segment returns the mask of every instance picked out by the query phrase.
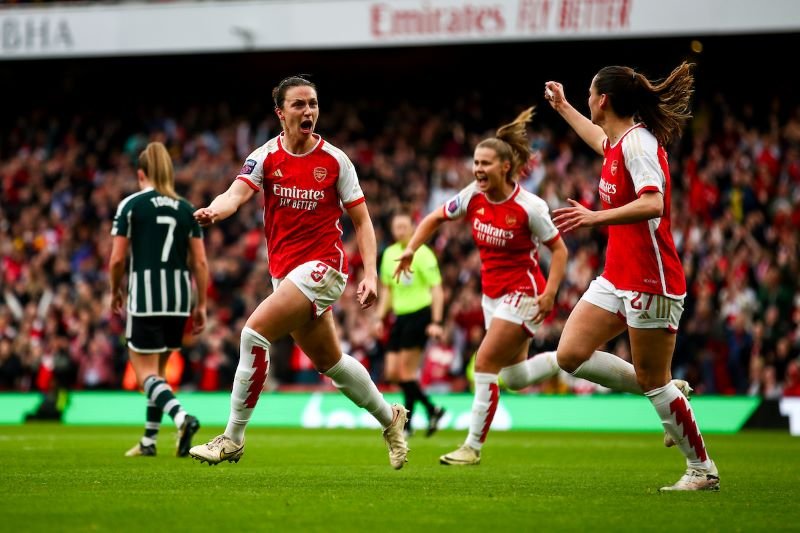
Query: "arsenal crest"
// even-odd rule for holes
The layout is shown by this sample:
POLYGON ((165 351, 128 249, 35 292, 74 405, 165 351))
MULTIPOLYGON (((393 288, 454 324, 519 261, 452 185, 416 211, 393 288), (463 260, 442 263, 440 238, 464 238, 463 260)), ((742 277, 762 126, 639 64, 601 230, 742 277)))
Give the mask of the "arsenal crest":
POLYGON ((313 175, 314 177, 318 182, 322 182, 327 176, 327 169, 323 167, 315 167, 313 171, 313 175))
POLYGON ((517 220, 516 216, 512 214, 508 214, 510 215, 506 215, 505 221, 508 226, 513 226, 516 224, 517 220))
POLYGON ((615 161, 612 161, 610 169, 612 176, 615 176, 618 168, 619 162, 618 160, 613 160, 615 161))

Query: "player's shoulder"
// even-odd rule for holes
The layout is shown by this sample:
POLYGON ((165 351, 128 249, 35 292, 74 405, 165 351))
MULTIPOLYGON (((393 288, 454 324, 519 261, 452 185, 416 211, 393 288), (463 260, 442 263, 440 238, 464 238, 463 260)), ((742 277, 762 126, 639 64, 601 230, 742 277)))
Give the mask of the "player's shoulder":
POLYGON ((541 197, 521 187, 514 200, 519 205, 528 212, 543 213, 549 212, 549 206, 541 197))
POLYGON ((436 257, 432 249, 426 244, 422 244, 417 251, 417 255, 418 253, 422 259, 426 259, 430 260, 431 259, 435 260, 436 257))
POLYGON ((266 159, 269 155, 276 152, 280 149, 279 136, 275 136, 260 146, 254 149, 249 158, 250 159, 262 160, 266 159))
POLYGON ((385 248, 384 252, 384 256, 386 257, 399 256, 402 252, 404 248, 402 244, 398 242, 396 242, 385 248))
POLYGON ((331 144, 320 137, 319 150, 328 155, 332 157, 341 165, 348 165, 352 164, 349 157, 347 155, 343 150, 331 144))
POLYGON ((658 150, 658 142, 655 136, 647 128, 640 124, 638 124, 628 131, 623 137, 621 144, 622 151, 626 157, 638 157, 649 154, 655 155, 658 150))
POLYGON ((196 210, 195 209, 194 205, 185 198, 180 196, 178 198, 179 208, 184 211, 188 211, 188 212, 192 213, 196 210))

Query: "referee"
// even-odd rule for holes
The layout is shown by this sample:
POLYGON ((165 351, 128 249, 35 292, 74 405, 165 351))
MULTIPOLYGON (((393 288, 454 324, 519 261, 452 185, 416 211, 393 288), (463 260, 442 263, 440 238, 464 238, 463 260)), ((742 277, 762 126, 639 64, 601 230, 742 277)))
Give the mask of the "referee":
POLYGON ((113 240, 109 269, 113 312, 127 315, 126 332, 128 352, 139 385, 147 396, 145 433, 138 443, 125 454, 130 457, 156 455, 156 440, 163 412, 170 416, 178 429, 177 456, 188 456, 192 436, 200 429, 198 420, 186 412, 165 379, 165 367, 169 353, 180 348, 187 318, 192 317, 194 334, 201 333, 206 321, 206 293, 208 278, 207 263, 201 228, 194 219, 192 204, 177 195, 174 189, 174 171, 170 155, 162 142, 151 142, 139 156, 137 174, 139 191, 127 197, 119 204, 113 223, 113 240), (126 305, 123 284, 126 261, 130 251, 126 305), (197 303, 192 307, 191 276, 196 281, 197 303))
POLYGON ((418 379, 418 373, 422 352, 428 336, 438 339, 442 337, 443 297, 440 273, 436 257, 430 248, 423 244, 413 258, 411 274, 404 274, 398 283, 393 277, 399 257, 413 234, 414 228, 410 215, 406 213, 398 213, 391 220, 391 231, 395 242, 384 251, 380 268, 382 289, 376 327, 378 337, 383 337, 383 322, 391 309, 396 318, 391 330, 386 347, 385 377, 388 382, 397 383, 404 392, 405 406, 409 411, 406 433, 410 435, 414 404, 419 400, 426 409, 429 423, 426 436, 431 436, 437 429, 445 410, 432 404, 428 396, 422 391, 418 379))

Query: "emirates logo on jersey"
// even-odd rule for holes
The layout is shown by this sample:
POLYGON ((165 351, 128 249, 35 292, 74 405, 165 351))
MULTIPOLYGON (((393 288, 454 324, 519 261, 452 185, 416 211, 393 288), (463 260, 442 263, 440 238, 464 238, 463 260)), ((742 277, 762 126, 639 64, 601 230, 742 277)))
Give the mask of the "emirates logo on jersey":
POLYGON ((319 182, 322 182, 327 176, 328 172, 326 168, 322 167, 315 167, 313 170, 313 175, 315 179, 319 182))
POLYGON ((615 176, 617 172, 619 163, 618 159, 611 162, 610 173, 611 171, 612 176, 615 176))
POLYGON ((516 224, 517 220, 516 216, 512 214, 507 214, 505 220, 507 225, 509 226, 513 226, 516 224))

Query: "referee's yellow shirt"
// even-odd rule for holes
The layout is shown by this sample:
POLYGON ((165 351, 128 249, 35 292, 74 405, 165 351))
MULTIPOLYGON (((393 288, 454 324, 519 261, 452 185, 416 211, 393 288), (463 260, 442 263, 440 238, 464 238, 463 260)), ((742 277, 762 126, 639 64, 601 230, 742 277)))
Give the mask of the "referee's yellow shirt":
POLYGON ((441 276, 435 255, 427 245, 422 245, 416 252, 411 265, 412 273, 402 273, 399 284, 393 276, 398 264, 397 260, 405 248, 401 243, 395 243, 384 250, 380 268, 380 277, 383 284, 391 289, 392 309, 395 315, 402 315, 409 314, 429 306, 432 302, 431 287, 441 284, 441 276))

